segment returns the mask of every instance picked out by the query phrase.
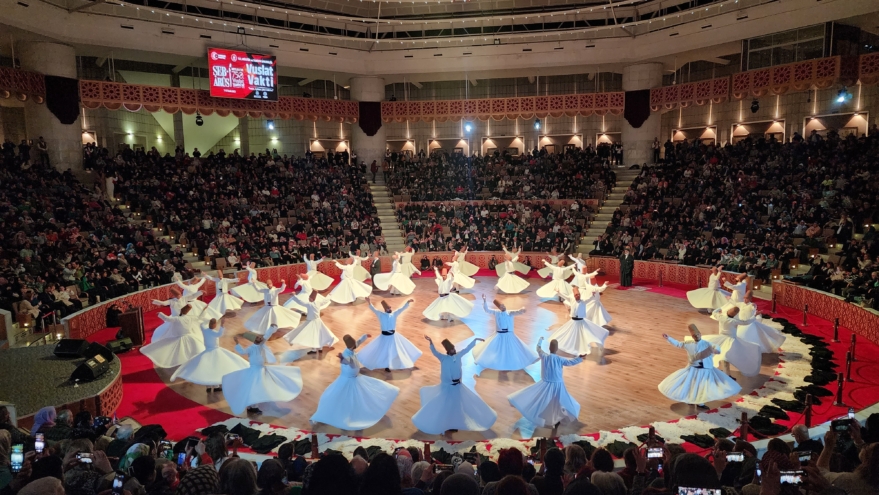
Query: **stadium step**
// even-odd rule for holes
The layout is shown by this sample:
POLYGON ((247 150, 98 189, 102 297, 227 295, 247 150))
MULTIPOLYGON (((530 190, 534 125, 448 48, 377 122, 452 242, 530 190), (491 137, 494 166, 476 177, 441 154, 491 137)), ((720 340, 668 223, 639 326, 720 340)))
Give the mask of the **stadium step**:
POLYGON ((604 203, 596 214, 589 228, 583 234, 577 247, 576 252, 586 254, 592 251, 594 247, 593 242, 601 236, 605 231, 609 222, 611 222, 614 213, 624 201, 626 192, 633 182, 640 174, 640 170, 618 169, 614 171, 617 177, 616 185, 608 194, 604 203))
MULTIPOLYGON (((401 228, 394 212, 394 204, 388 188, 385 186, 380 173, 377 174, 376 183, 369 182, 370 191, 372 192, 377 216, 381 223, 384 239, 387 246, 388 252, 401 251, 405 248, 406 244, 404 236, 406 235, 401 228)), ((369 173, 366 178, 371 178, 369 173)))

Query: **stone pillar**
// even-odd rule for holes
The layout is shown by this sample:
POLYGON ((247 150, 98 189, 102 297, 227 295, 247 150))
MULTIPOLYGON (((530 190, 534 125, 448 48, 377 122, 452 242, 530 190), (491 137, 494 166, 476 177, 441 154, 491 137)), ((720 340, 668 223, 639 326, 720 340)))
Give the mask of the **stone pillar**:
MULTIPOLYGON (((62 171, 70 168, 75 171, 82 171, 82 116, 81 112, 76 121, 69 125, 62 124, 48 108, 45 103, 39 104, 29 99, 24 104, 25 121, 27 137, 35 142, 42 136, 48 145, 49 161, 57 169, 62 171)), ((17 44, 22 68, 48 75, 77 79, 76 55, 73 47, 58 43, 38 41, 28 41, 17 44)))
MULTIPOLYGON (((374 136, 367 136, 356 122, 351 127, 351 151, 357 154, 358 162, 365 162, 368 167, 374 159, 380 164, 385 155, 387 143, 387 137, 386 125, 382 126, 374 136)), ((383 78, 365 76, 363 77, 351 77, 350 82, 350 93, 352 101, 379 102, 383 100, 385 95, 385 83, 383 78)))
POLYGON ((239 133, 239 152, 242 156, 246 157, 250 155, 249 126, 249 116, 239 117, 238 131, 239 133))
MULTIPOLYGON (((652 144, 655 138, 660 138, 661 124, 661 112, 651 112, 650 117, 638 128, 634 128, 623 118, 622 123, 622 143, 624 147, 624 163, 628 165, 648 163, 652 163, 653 159, 652 144)), ((651 89, 662 85, 663 63, 645 63, 627 66, 623 70, 622 86, 624 91, 631 91, 651 89)))
MULTIPOLYGON (((172 115, 173 129, 173 137, 175 142, 175 146, 185 149, 184 127, 183 120, 184 114, 181 112, 177 112, 172 115)), ((172 87, 179 88, 180 86, 180 78, 179 73, 172 72, 170 79, 170 83, 172 87)))

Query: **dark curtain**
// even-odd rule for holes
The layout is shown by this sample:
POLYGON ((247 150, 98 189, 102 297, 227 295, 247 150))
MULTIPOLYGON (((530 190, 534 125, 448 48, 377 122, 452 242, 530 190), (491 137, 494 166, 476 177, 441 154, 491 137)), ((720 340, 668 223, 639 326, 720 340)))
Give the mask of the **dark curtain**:
POLYGON ((359 111, 358 124, 367 136, 374 136, 381 127, 382 125, 381 102, 359 102, 359 111))
POLYGON ((643 123, 649 118, 651 112, 650 105, 650 89, 647 90, 625 91, 625 104, 624 117, 633 128, 640 128, 643 123))
POLYGON ((46 99, 46 103, 47 107, 58 119, 62 124, 69 125, 74 124, 80 113, 80 108, 79 85, 77 79, 45 75, 46 99))

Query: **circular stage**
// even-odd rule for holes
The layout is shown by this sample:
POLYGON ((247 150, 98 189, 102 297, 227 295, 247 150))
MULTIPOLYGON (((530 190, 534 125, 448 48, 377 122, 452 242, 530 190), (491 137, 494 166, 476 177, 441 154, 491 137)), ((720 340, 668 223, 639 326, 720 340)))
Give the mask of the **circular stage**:
MULTIPOLYGON (((686 353, 668 344, 661 336, 663 332, 679 339, 687 334, 687 324, 695 324, 706 334, 717 333, 717 323, 690 306, 686 299, 664 294, 661 287, 618 289, 611 287, 602 294, 602 302, 612 316, 603 361, 599 362, 595 352, 582 363, 565 369, 565 382, 569 391, 582 406, 578 423, 560 426, 556 434, 580 434, 677 419, 697 412, 693 407, 669 401, 656 387, 666 376, 686 365, 686 353)), ((498 294, 495 289, 496 277, 475 277, 477 284, 460 295, 475 302, 474 311, 464 320, 432 322, 420 314, 438 295, 433 277, 415 277, 416 291, 410 296, 391 296, 382 292, 373 293, 372 299, 376 307, 383 298, 395 309, 411 297, 416 300, 398 319, 397 330, 424 352, 413 370, 388 372, 363 370, 364 374, 387 381, 400 388, 400 393, 387 415, 377 424, 366 430, 355 432, 358 437, 432 439, 437 437, 417 430, 410 419, 420 408, 419 388, 439 383, 439 363, 430 353, 424 334, 438 342, 445 337, 456 344, 466 344, 475 337, 488 338, 494 331, 493 319, 482 310, 482 294, 486 295, 489 305, 496 296, 510 309, 525 307, 527 311, 516 319, 516 334, 530 346, 535 346, 540 337, 549 337, 555 329, 569 319, 567 307, 556 300, 541 300, 534 292, 549 280, 529 278, 530 286, 525 292, 515 295, 498 294)), ((273 339, 268 345, 278 358, 302 369, 304 391, 292 402, 260 405, 264 413, 249 419, 281 426, 328 433, 348 433, 326 425, 309 423, 324 389, 339 376, 340 367, 337 355, 344 347, 340 340, 333 349, 307 356, 306 349, 292 347, 283 340, 273 339)), ((500 372, 479 367, 469 354, 463 360, 464 384, 474 389, 499 414, 492 430, 480 432, 459 431, 451 436, 454 440, 478 440, 496 438, 521 438, 516 425, 521 416, 507 401, 507 396, 535 382, 540 376, 539 361, 522 371, 500 372)), ((356 338, 367 333, 376 338, 380 333, 377 319, 363 300, 349 305, 332 305, 322 312, 322 320, 340 338, 347 333, 356 338)), ((156 369, 159 375, 173 391, 200 404, 231 414, 222 393, 207 393, 204 387, 180 381, 168 382, 175 369, 156 369)), ((764 354, 761 374, 751 378, 742 377, 733 367, 732 374, 743 388, 743 396, 761 387, 774 374, 779 361, 776 354, 764 354)), ((220 345, 231 350, 234 346, 233 336, 245 332, 243 322, 263 304, 259 303, 227 315, 223 323, 226 329, 220 345)), ((739 395, 707 405, 715 407, 735 401, 739 395)), ((552 432, 549 428, 539 428, 533 436, 547 436, 552 432)), ((281 295, 282 303, 290 296, 289 292, 281 295)))

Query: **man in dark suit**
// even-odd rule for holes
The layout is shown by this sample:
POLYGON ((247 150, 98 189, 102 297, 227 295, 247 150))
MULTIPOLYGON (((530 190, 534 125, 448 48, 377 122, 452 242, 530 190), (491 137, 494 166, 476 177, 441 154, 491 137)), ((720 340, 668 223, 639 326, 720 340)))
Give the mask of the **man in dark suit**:
MULTIPOLYGON (((379 255, 379 251, 374 251, 373 257, 371 258, 370 263, 369 271, 370 275, 374 278, 374 276, 381 273, 381 260, 379 255)), ((373 280, 373 287, 375 287, 373 280)))
POLYGON ((627 246, 619 259, 620 263, 620 285, 624 287, 632 286, 632 278, 634 267, 634 258, 629 248, 627 246))

